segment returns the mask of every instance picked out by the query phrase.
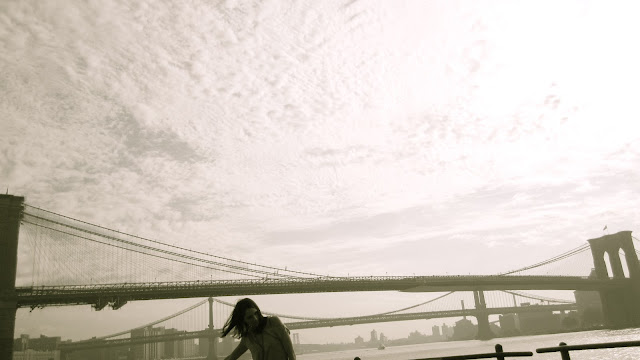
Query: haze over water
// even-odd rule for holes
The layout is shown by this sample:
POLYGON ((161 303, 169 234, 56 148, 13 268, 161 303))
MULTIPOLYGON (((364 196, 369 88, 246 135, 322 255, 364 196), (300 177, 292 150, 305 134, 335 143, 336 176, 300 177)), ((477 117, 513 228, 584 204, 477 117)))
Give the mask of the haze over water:
MULTIPOLYGON (((557 353, 549 353, 539 354, 535 352, 535 348, 551 347, 558 346, 561 341, 569 345, 622 341, 637 341, 640 337, 640 329, 627 329, 623 330, 605 330, 532 336, 523 336, 508 338, 499 338, 488 341, 461 341, 387 347, 384 351, 373 348, 327 353, 305 354, 296 357, 301 360, 351 360, 357 356, 364 360, 401 359, 417 359, 431 357, 471 354, 495 352, 495 344, 502 344, 504 352, 517 351, 530 351, 534 353, 533 357, 524 357, 520 359, 547 360, 560 360, 561 356, 557 353)), ((640 358, 640 347, 630 347, 626 348, 574 351, 570 353, 571 359, 582 360, 636 360, 640 358)))

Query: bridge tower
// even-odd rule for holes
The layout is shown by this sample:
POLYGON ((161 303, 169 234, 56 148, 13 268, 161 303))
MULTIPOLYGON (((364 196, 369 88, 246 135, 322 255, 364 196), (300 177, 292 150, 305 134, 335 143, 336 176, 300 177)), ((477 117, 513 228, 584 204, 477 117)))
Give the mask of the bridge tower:
POLYGON ((620 257, 620 250, 624 251, 630 282, 630 286, 620 289, 599 291, 606 325, 611 328, 640 327, 640 264, 635 250, 630 231, 622 231, 615 234, 607 235, 597 238, 588 240, 590 245, 594 262, 595 274, 598 279, 609 279, 607 266, 605 260, 605 256, 609 257, 613 279, 624 279, 625 276, 620 257))
POLYGON ((208 349, 207 360, 217 360, 217 347, 218 337, 214 329, 213 316, 213 303, 214 301, 212 297, 208 297, 209 309, 209 313, 208 336, 208 349))
POLYGON ((473 292, 475 304, 475 308, 480 311, 476 316, 478 326, 477 339, 480 340, 488 340, 494 338, 495 334, 491 331, 488 319, 488 313, 485 312, 486 308, 486 303, 483 290, 475 290, 473 292))
POLYGON ((11 360, 13 356, 13 341, 15 325, 15 319, 17 308, 17 297, 15 288, 17 265, 17 259, 18 239, 20 222, 22 215, 24 198, 11 195, 0 195, 0 264, 2 264, 2 271, 0 271, 0 360, 11 360))

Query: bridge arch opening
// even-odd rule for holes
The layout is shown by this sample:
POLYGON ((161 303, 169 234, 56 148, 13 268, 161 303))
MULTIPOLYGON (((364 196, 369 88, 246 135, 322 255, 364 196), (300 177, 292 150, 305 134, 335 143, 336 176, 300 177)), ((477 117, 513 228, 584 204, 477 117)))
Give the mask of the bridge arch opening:
POLYGON ((623 248, 620 248, 618 255, 620 260, 621 265, 624 279, 625 278, 629 278, 630 277, 630 273, 626 258, 626 254, 623 248))
POLYGON ((611 263, 611 254, 607 251, 606 250, 603 254, 605 264, 605 268, 607 276, 607 278, 612 278, 613 273, 611 263))

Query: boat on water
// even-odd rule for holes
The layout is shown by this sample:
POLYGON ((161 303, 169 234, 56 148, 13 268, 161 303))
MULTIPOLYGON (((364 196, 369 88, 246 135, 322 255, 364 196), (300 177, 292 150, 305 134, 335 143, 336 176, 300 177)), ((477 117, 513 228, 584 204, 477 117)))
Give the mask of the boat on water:
POLYGON ((378 348, 378 350, 384 350, 386 348, 384 344, 381 343, 378 348))

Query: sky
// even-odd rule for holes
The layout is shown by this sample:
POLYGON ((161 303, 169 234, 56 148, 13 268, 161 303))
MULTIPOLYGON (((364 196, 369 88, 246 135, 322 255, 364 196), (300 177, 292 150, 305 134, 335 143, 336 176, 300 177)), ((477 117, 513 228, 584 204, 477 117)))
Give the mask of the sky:
MULTIPOLYGON (((532 264, 576 247, 609 231, 635 230, 640 218, 640 111, 636 103, 640 78, 640 50, 634 45, 640 25, 635 18, 640 5, 633 1, 235 1, 62 1, 8 0, 0 2, 0 158, 0 190, 26 198, 28 204, 114 229, 234 259, 328 275, 492 274, 532 264)), ((69 314, 89 325, 99 321, 106 328, 120 329, 113 319, 135 313, 151 321, 197 299, 129 304, 117 311, 94 312, 87 306, 19 312, 15 333, 48 334, 77 339, 102 329, 69 325, 69 314)), ((310 316, 352 309, 359 314, 395 309, 423 301, 431 295, 385 293, 259 297, 274 313, 302 303, 310 316)), ((336 341, 357 336, 352 329, 310 332, 309 341, 336 341)), ((385 324, 389 336, 406 337, 415 325, 385 324)), ((359 333, 365 339, 371 325, 359 333)))

